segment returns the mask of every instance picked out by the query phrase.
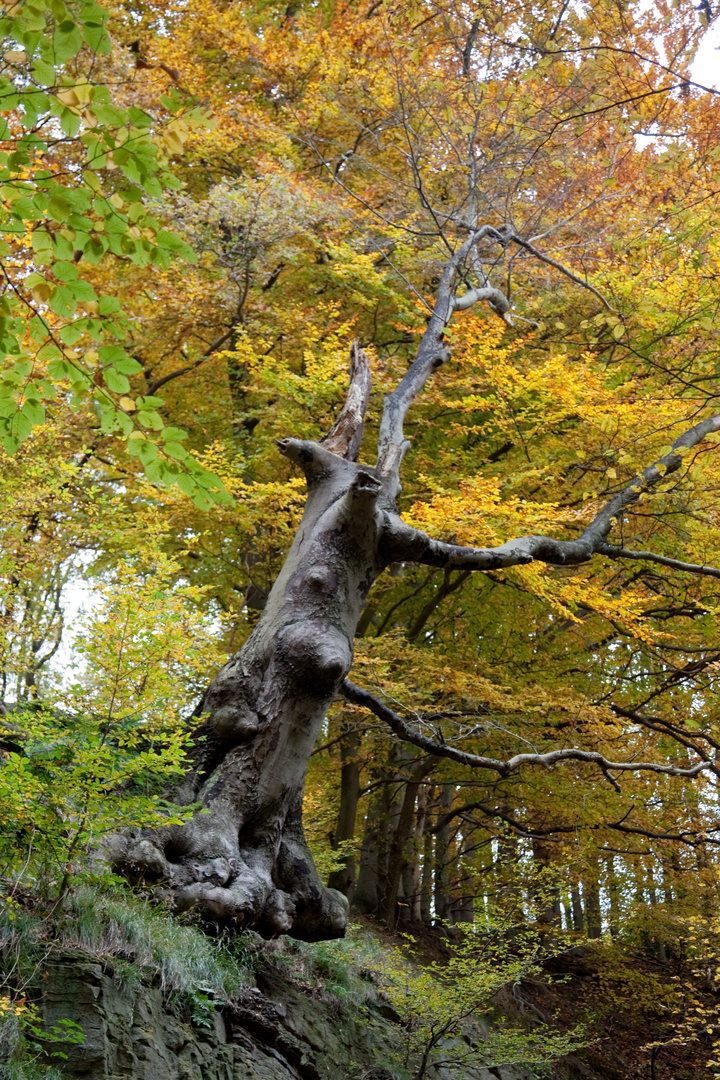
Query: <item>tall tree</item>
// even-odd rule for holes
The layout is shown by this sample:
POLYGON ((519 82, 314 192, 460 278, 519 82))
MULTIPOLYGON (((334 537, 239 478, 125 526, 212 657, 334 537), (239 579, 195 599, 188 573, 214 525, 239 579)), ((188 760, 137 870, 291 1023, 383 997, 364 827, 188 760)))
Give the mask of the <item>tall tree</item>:
MULTIPOLYGON (((613 798, 619 775, 647 773, 657 788, 713 768, 713 730, 648 710, 661 688, 670 707, 700 712, 694 681, 716 661, 693 627, 711 608, 717 551, 704 521, 715 472, 699 454, 718 429, 703 321, 714 303, 714 243, 707 231, 715 105, 688 80, 687 65, 697 33, 691 9, 625 12, 612 4, 540 15, 521 3, 503 15, 424 6, 284 10, 212 3, 175 11, 148 2, 138 17, 113 9, 122 48, 105 62, 106 77, 118 76, 150 187, 127 158, 122 115, 82 109, 86 75, 71 71, 45 93, 106 143, 87 184, 111 191, 88 220, 79 264, 61 247, 54 217, 38 231, 50 237, 43 281, 16 273, 13 305, 26 304, 32 357, 16 359, 7 388, 8 447, 43 417, 31 403, 56 391, 35 378, 33 363, 86 395, 101 420, 84 419, 104 482, 121 484, 128 506, 153 498, 172 520, 187 573, 217 577, 216 596, 226 608, 243 594, 248 640, 213 681, 198 709, 207 715, 179 801, 207 805, 187 826, 113 838, 113 859, 134 873, 163 880, 179 906, 199 906, 211 916, 314 939, 343 932, 344 902, 318 880, 300 825, 303 781, 312 747, 337 694, 370 711, 429 760, 402 764, 402 793, 388 854, 400 869, 411 837, 416 796, 437 758, 466 772, 438 774, 440 794, 431 819, 439 863, 466 849, 479 819, 534 838, 565 835, 573 790, 605 775, 613 798), (373 416, 369 358, 354 346, 348 402, 326 436, 340 378, 337 356, 353 325, 370 352, 384 399, 371 465, 358 463, 366 411, 373 416), (359 622, 361 674, 378 665, 420 720, 347 681, 359 622), (153 177, 185 145, 191 157, 183 194, 149 210, 153 177), (556 811, 518 779, 525 769, 572 762, 556 811), (115 293, 136 321, 106 325, 107 304, 86 322, 60 305, 66 286, 94 304, 115 293), (307 502, 293 542, 288 544, 301 495, 296 483, 279 490, 270 443, 283 424, 280 453, 307 478, 307 502), (221 497, 211 473, 220 472, 241 507, 195 517, 164 489, 170 481, 193 494, 202 510, 221 497), (169 108, 190 91, 202 94, 217 116, 214 131, 183 127, 169 108), (201 258, 179 281, 162 263, 176 243, 167 226, 182 230, 201 258), (115 237, 99 267, 74 276, 104 231, 115 237), (459 801, 469 770, 493 780, 482 799, 459 801), (149 487, 117 451, 114 428, 148 471, 149 487), (411 428, 416 444, 403 469, 413 504, 400 515, 400 473, 411 428), (367 594, 385 568, 400 566, 402 576, 384 578, 374 599, 367 594), (179 443, 179 420, 206 468, 179 443), (465 833, 457 844, 448 827, 461 814, 465 833), (107 152, 129 181, 115 186, 107 152), (31 362, 32 394, 17 390, 31 362)), ((631 823, 599 798, 588 824, 668 834, 649 819, 631 823)), ((33 209, 61 214, 60 193, 40 174, 33 209)), ((378 903, 391 919, 403 874, 382 884, 378 903)), ((78 171, 69 160, 60 187, 74 192, 78 171)), ((13 193, 18 230, 27 222, 13 193)))

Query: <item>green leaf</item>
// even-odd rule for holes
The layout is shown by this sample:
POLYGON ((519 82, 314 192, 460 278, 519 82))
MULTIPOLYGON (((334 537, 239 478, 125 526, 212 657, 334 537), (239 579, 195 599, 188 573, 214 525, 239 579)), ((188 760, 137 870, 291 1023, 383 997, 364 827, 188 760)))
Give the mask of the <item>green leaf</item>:
POLYGON ((27 357, 24 357, 17 360, 13 366, 14 371, 23 378, 25 378, 29 376, 33 370, 34 364, 31 358, 27 357))
POLYGON ((64 358, 62 352, 58 346, 53 343, 48 343, 41 348, 38 352, 36 358, 39 363, 45 365, 49 364, 53 361, 64 358))
POLYGON ((179 460, 183 460, 188 457, 188 452, 179 442, 165 442, 163 448, 165 453, 172 458, 179 460))
POLYGON ((178 441, 182 439, 186 439, 188 436, 187 432, 177 427, 171 425, 164 428, 163 438, 168 441, 178 441))
MULTIPOLYGON (((62 196, 56 195, 49 200, 48 207, 49 213, 58 221, 65 221, 72 209, 70 204, 67 199, 62 196)), ((74 132, 66 132, 66 134, 74 134, 74 132)))
POLYGON ((22 409, 22 415, 27 417, 32 427, 44 423, 45 419, 45 410, 42 405, 33 401, 26 401, 22 409))
POLYGON ((88 281, 81 279, 69 282, 68 287, 77 301, 83 303, 88 303, 97 300, 95 291, 88 281))
POLYGON ((127 377, 110 367, 103 372, 106 384, 109 390, 114 393, 121 394, 125 393, 131 388, 127 377))
POLYGON ((116 297, 104 296, 99 299, 99 313, 104 316, 110 315, 118 312, 122 309, 120 303, 116 297))
POLYGON ((156 445, 148 440, 138 443, 138 456, 144 465, 155 461, 158 457, 158 450, 156 445))
POLYGON ((98 353, 101 364, 105 365, 108 364, 115 365, 120 361, 124 360, 127 356, 125 350, 116 345, 106 344, 99 349, 98 353))
POLYGON ((58 280, 65 282, 78 278, 78 271, 74 263, 66 261, 57 261, 53 266, 53 273, 58 280))
POLYGON ((71 346, 75 345, 82 337, 84 332, 82 319, 64 326, 60 329, 58 335, 61 341, 65 344, 71 346))
POLYGON ((56 359, 48 362, 48 373, 53 379, 62 380, 70 378, 73 373, 73 367, 66 359, 56 359))
POLYGON ((117 425, 122 434, 127 437, 133 430, 133 422, 131 418, 122 411, 117 411, 116 415, 117 425))
POLYGON ((69 317, 75 313, 77 304, 72 290, 70 286, 61 285, 56 287, 53 291, 49 300, 49 305, 55 313, 62 317, 69 317))
POLYGON ((27 411, 27 405, 21 410, 16 412, 11 421, 11 430, 14 436, 21 442, 25 440, 30 434, 34 425, 32 420, 27 411))
POLYGON ((43 60, 35 59, 31 66, 31 70, 33 78, 37 83, 46 87, 50 88, 54 87, 56 80, 55 68, 53 64, 43 60))
POLYGON ((179 489, 185 494, 194 498, 198 491, 196 480, 188 474, 183 472, 178 477, 176 482, 179 489))
POLYGON ((139 422, 145 426, 158 431, 162 430, 164 423, 159 413, 155 410, 140 409, 137 414, 139 422))
POLYGON ((35 228, 32 234, 32 247, 39 263, 44 264, 53 261, 52 239, 45 229, 41 228, 35 228))
POLYGON ((127 375, 135 374, 142 371, 142 365, 132 357, 126 355, 116 360, 114 365, 117 371, 127 375))
POLYGON ((82 46, 82 34, 76 23, 69 18, 60 23, 55 32, 53 39, 54 50, 57 61, 62 63, 74 57, 82 46))
POLYGON ((211 509, 214 503, 213 499, 205 493, 201 491, 197 491, 192 500, 194 504, 200 509, 204 511, 211 509))

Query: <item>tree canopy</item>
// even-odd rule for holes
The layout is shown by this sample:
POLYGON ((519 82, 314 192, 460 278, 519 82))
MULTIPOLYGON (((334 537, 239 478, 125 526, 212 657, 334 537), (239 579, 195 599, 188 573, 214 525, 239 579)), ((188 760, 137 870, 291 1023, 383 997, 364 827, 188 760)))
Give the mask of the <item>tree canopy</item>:
MULTIPOLYGON (((3 837, 0 870, 61 897, 71 867, 108 832, 135 827, 135 848, 113 849, 125 872, 166 882, 175 872, 184 905, 310 937, 343 932, 343 906, 327 899, 278 900, 288 859, 305 859, 299 804, 283 805, 287 850, 267 869, 226 851, 218 838, 229 809, 217 809, 215 849, 197 862, 204 816, 191 817, 196 802, 217 803, 217 775, 251 753, 280 772, 296 754, 295 794, 305 785, 305 831, 319 871, 363 909, 396 922, 473 920, 512 893, 532 896, 540 874, 553 882, 546 917, 595 936, 650 919, 661 942, 657 910, 693 916, 716 898, 720 564, 717 378, 719 93, 692 80, 691 63, 708 21, 691 3, 505 4, 365 3, 87 2, 4 0, 2 11, 2 339, 6 356, 0 383, 3 530, 0 666, 7 716, 0 798, 19 828, 3 837), (352 496, 352 544, 378 514, 383 539, 350 593, 321 575, 318 551, 302 547, 314 522, 300 468, 323 515, 352 496), (294 572, 327 599, 307 604, 290 654, 300 674, 273 714, 293 741, 274 765, 268 688, 290 678, 278 658, 294 572), (80 577, 105 603, 80 633, 62 615, 80 577), (356 641, 337 654, 320 662, 317 644, 329 628, 356 641), (223 874, 255 897, 249 906, 218 898, 223 874), (212 684, 191 727, 182 722, 229 653, 236 656, 212 684), (318 724, 305 732, 304 708, 314 694, 318 724), (167 786, 186 770, 190 777, 172 803, 167 786), (257 686, 239 706, 239 671, 257 686)), ((252 851, 271 841, 268 808, 254 809, 252 851)), ((253 777, 235 797, 246 822, 253 777)), ((330 561, 357 556, 340 544, 330 561)))

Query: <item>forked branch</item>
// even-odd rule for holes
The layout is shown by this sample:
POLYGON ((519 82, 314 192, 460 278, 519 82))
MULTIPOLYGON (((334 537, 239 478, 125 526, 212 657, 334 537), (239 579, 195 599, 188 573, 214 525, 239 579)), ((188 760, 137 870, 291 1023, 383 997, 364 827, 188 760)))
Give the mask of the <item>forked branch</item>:
POLYGON ((614 557, 652 559, 674 568, 720 577, 720 570, 683 563, 647 552, 633 552, 607 545, 606 538, 614 524, 626 508, 637 502, 642 493, 652 489, 656 483, 679 469, 686 455, 708 435, 720 430, 720 413, 700 422, 676 439, 668 453, 635 477, 602 508, 578 539, 565 541, 541 536, 527 536, 512 540, 494 548, 463 547, 431 539, 423 532, 401 523, 395 527, 390 544, 393 560, 412 561, 443 568, 490 570, 524 564, 537 560, 552 565, 575 565, 587 561, 594 553, 614 557))
POLYGON ((476 252, 477 246, 484 238, 505 246, 510 243, 520 246, 539 260, 551 266, 598 297, 606 308, 611 309, 608 301, 596 288, 561 263, 544 254, 508 227, 498 228, 486 225, 479 228, 463 223, 472 233, 446 262, 438 288, 437 297, 425 331, 420 341, 416 358, 395 390, 385 398, 378 445, 377 469, 380 476, 396 475, 408 445, 403 435, 404 420, 408 410, 430 376, 450 355, 444 343, 444 332, 454 311, 466 310, 478 302, 486 302, 507 324, 512 325, 509 314, 510 304, 508 298, 498 289, 491 285, 481 266, 476 252), (478 287, 469 289, 461 296, 455 295, 458 271, 469 262, 475 269, 479 283, 478 287))
POLYGON ((607 544, 600 544, 597 549, 597 553, 613 559, 644 560, 651 561, 676 570, 703 576, 708 576, 720 579, 720 569, 703 564, 695 564, 675 559, 649 551, 638 551, 607 544))
MULTIPOLYGON (((474 825, 473 819, 468 819, 467 815, 478 809, 486 818, 495 819, 503 822, 519 835, 530 838, 544 838, 553 839, 564 835, 577 833, 578 827, 577 821, 567 824, 557 824, 536 827, 521 821, 503 807, 479 801, 475 801, 456 808, 441 816, 436 824, 430 831, 436 833, 447 827, 453 819, 459 817, 474 825)), ((627 819, 633 808, 619 821, 602 821, 594 823, 584 823, 583 828, 598 831, 607 829, 621 832, 630 835, 637 835, 656 840, 668 840, 682 843, 692 848, 696 848, 706 845, 720 846, 720 839, 709 834, 720 832, 720 826, 715 826, 675 832, 662 831, 642 826, 625 824, 627 819)))
POLYGON ((445 265, 438 288, 437 297, 425 331, 420 341, 416 358, 395 390, 385 398, 379 435, 377 465, 378 475, 385 476, 396 474, 408 445, 403 435, 403 425, 408 410, 430 376, 449 356, 449 351, 444 344, 444 333, 455 306, 454 288, 457 271, 478 243, 487 236, 503 243, 504 235, 491 226, 484 226, 477 230, 454 252, 445 265))

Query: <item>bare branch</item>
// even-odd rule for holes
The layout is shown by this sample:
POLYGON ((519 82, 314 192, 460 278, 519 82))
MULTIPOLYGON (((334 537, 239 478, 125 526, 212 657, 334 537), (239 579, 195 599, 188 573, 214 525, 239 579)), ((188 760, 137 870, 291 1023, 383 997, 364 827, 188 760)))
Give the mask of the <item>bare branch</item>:
POLYGON ((454 298, 453 310, 466 310, 478 302, 487 301, 493 309, 509 326, 513 324, 508 314, 510 303, 505 295, 498 289, 488 284, 479 288, 469 290, 460 297, 454 298))
POLYGON ((591 536, 598 542, 604 541, 615 520, 624 509, 638 500, 641 493, 653 487, 657 482, 674 473, 680 468, 687 453, 709 435, 720 430, 720 413, 696 424, 673 442, 670 451, 629 482, 614 498, 610 500, 585 531, 582 537, 591 536))
POLYGON ((720 569, 705 565, 689 563, 663 556, 650 551, 635 551, 608 544, 600 544, 596 550, 597 554, 604 555, 613 559, 635 559, 652 561, 679 571, 720 578, 720 569))
MULTIPOLYGON (((463 805, 443 815, 431 830, 435 834, 457 817, 461 817, 475 810, 481 811, 486 817, 495 818, 504 822, 520 835, 535 838, 551 838, 555 835, 574 834, 578 829, 577 821, 566 825, 556 824, 545 827, 534 827, 523 823, 502 808, 477 801, 463 805)), ((634 835, 640 835, 652 840, 669 840, 683 843, 693 848, 708 844, 720 847, 720 839, 711 837, 707 834, 720 832, 720 826, 675 832, 659 831, 647 827, 626 825, 625 822, 634 807, 619 821, 584 824, 584 828, 596 831, 608 829, 634 835)))
MULTIPOLYGON (((612 310, 610 304, 596 288, 558 261, 543 253, 508 227, 497 228, 487 225, 477 228, 473 223, 457 222, 472 231, 464 243, 452 253, 445 265, 428 325, 421 339, 416 358, 395 390, 385 398, 378 445, 377 469, 380 476, 396 475, 408 444, 403 436, 403 425, 408 409, 431 375, 450 355, 443 343, 445 329, 454 311, 466 310, 480 301, 487 301, 491 308, 509 325, 513 325, 509 316, 510 302, 502 291, 492 286, 477 257, 473 257, 478 243, 486 237, 505 246, 511 242, 525 249, 540 261, 552 266, 572 281, 596 295, 608 310, 612 310), (470 288, 460 297, 454 296, 454 282, 458 271, 467 258, 472 261, 480 282, 479 288, 470 288)), ((448 244, 443 230, 437 221, 443 240, 448 244)), ((432 213, 432 208, 427 204, 426 208, 432 213)))
POLYGON ((475 231, 451 256, 445 265, 438 289, 437 297, 426 329, 420 341, 416 358, 395 390, 385 398, 379 435, 377 465, 378 475, 387 476, 397 472, 408 445, 403 435, 403 425, 408 409, 431 375, 449 356, 449 351, 443 343, 444 332, 454 309, 453 285, 457 269, 479 241, 488 236, 500 242, 504 242, 504 235, 491 226, 484 226, 475 231))
POLYGON ((471 62, 474 45, 482 24, 480 19, 476 18, 471 25, 462 53, 462 65, 463 75, 468 76, 471 71, 471 62))
POLYGON ((356 460, 362 440, 364 428, 364 419, 370 397, 372 378, 367 356, 355 339, 350 348, 350 382, 345 405, 330 430, 319 441, 325 448, 338 455, 352 461, 356 460))
MULTIPOLYGON (((634 478, 604 506, 577 540, 566 541, 540 536, 528 536, 512 540, 494 548, 477 548, 454 545, 431 539, 424 532, 414 529, 397 519, 389 522, 386 541, 390 559, 412 561, 444 568, 490 570, 525 564, 537 560, 552 565, 575 565, 586 561, 595 553, 621 557, 622 549, 615 549, 605 543, 606 538, 617 519, 627 507, 637 502, 642 493, 650 489, 659 481, 680 468, 687 453, 708 435, 720 430, 720 413, 693 426, 674 441, 669 452, 634 478)), ((647 554, 648 556, 677 568, 720 577, 720 572, 711 568, 703 568, 647 554)))
POLYGON ((617 787, 617 781, 608 776, 608 771, 647 771, 666 775, 692 778, 708 767, 716 770, 711 762, 702 761, 686 769, 655 762, 612 762, 598 752, 570 748, 550 751, 546 753, 530 753, 518 754, 506 761, 494 758, 468 753, 444 742, 429 738, 414 729, 399 715, 369 692, 360 688, 347 679, 340 685, 340 692, 348 701, 367 708, 390 727, 399 737, 433 755, 445 757, 472 768, 482 768, 494 771, 505 777, 526 766, 538 766, 549 767, 563 761, 574 760, 597 764, 606 777, 617 787))
POLYGON ((148 394, 153 395, 163 386, 172 381, 194 371, 207 361, 222 345, 232 337, 235 332, 235 327, 231 327, 211 343, 197 360, 160 378, 151 381, 148 386, 148 394))
MULTIPOLYGON (((698 739, 720 754, 720 741, 712 735, 708 728, 691 730, 681 723, 674 723, 659 716, 647 716, 634 709, 624 708, 614 703, 609 706, 616 715, 653 731, 671 736, 676 742, 684 746, 691 752, 696 753, 705 760, 710 761, 710 753, 698 746, 698 739)), ((708 665, 713 663, 713 660, 708 660, 708 665)))
POLYGON ((593 293, 609 311, 613 310, 610 304, 600 291, 588 282, 576 274, 563 264, 538 250, 532 243, 513 233, 510 239, 515 243, 527 250, 540 261, 546 263, 559 271, 565 276, 577 284, 593 293))

